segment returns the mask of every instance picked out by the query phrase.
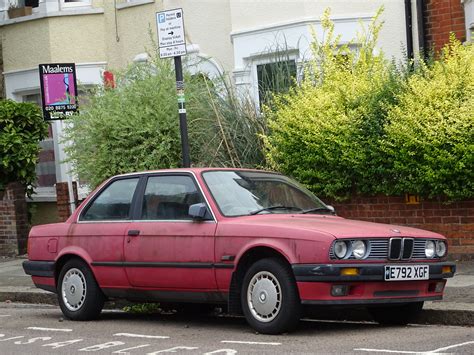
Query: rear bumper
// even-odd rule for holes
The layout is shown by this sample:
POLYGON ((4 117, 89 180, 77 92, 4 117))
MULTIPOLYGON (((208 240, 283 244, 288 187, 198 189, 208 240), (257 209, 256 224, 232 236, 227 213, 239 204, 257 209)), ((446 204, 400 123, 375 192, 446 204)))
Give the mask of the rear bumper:
POLYGON ((292 265, 295 276, 302 304, 309 305, 360 305, 383 304, 417 302, 438 300, 442 299, 446 278, 452 277, 455 272, 455 263, 438 263, 429 265, 429 280, 397 281, 384 281, 385 266, 388 264, 327 264, 323 265, 307 264, 292 265), (341 275, 342 268, 358 268, 358 275, 341 275), (341 295, 334 295, 332 287, 342 287, 346 291, 341 295), (451 272, 443 272, 443 266, 451 266, 451 272))
POLYGON ((54 277, 55 263, 56 262, 50 261, 28 261, 30 260, 22 262, 23 268, 26 274, 33 276, 46 277, 54 277))

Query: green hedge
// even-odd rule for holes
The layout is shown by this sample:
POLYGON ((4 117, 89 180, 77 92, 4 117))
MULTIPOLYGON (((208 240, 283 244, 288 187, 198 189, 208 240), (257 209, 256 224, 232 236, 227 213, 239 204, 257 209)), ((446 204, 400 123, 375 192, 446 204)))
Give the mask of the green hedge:
POLYGON ((374 48, 381 26, 377 19, 356 39, 360 46, 357 51, 351 51, 345 46, 340 46, 333 32, 334 28, 326 12, 323 22, 326 33, 324 42, 313 41, 314 61, 306 72, 304 83, 287 94, 276 97, 271 109, 267 109, 270 132, 265 137, 267 159, 272 168, 294 176, 319 195, 340 199, 356 194, 398 194, 408 192, 430 197, 443 196, 452 200, 473 197, 473 172, 474 54, 472 45, 463 46, 453 39, 443 52, 443 57, 429 65, 421 61, 414 73, 398 68, 374 48))
POLYGON ((41 111, 38 106, 30 103, 20 103, 10 100, 0 100, 0 191, 3 191, 10 182, 18 182, 25 186, 28 195, 31 195, 37 178, 36 173, 36 165, 40 148, 38 143, 47 136, 47 124, 44 122, 41 111))

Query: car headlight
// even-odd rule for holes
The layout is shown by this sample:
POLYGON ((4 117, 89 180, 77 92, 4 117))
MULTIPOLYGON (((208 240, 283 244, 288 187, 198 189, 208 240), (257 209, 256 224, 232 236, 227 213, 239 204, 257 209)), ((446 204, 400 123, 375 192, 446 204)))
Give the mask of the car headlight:
POLYGON ((425 254, 427 258, 432 258, 435 254, 435 242, 430 240, 427 240, 425 246, 425 254))
POLYGON ((436 244, 436 255, 441 258, 441 257, 445 256, 447 250, 446 243, 443 241, 437 241, 436 244))
POLYGON ((347 253, 348 248, 346 242, 344 241, 336 241, 334 245, 334 253, 337 258, 341 259, 345 257, 347 253))
POLYGON ((362 259, 365 257, 367 249, 365 242, 360 240, 358 240, 352 242, 352 252, 355 258, 358 259, 362 259))

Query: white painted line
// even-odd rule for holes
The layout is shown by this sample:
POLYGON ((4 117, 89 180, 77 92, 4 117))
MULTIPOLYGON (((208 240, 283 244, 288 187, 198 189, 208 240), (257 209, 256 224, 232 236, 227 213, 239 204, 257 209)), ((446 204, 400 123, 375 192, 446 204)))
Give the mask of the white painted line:
POLYGON ((53 328, 35 327, 29 327, 25 329, 31 330, 48 331, 66 332, 72 332, 73 330, 74 329, 57 328, 53 328))
POLYGON ((8 315, 4 314, 6 315, 0 314, 0 317, 9 317, 12 315, 8 315))
POLYGON ((418 351, 404 351, 396 350, 378 349, 371 349, 361 348, 357 348, 353 350, 356 351, 375 352, 393 353, 408 354, 422 354, 426 352, 418 351))
POLYGON ((125 349, 117 350, 119 351, 115 351, 111 354, 130 354, 130 350, 132 350, 147 347, 151 345, 149 344, 142 344, 144 345, 139 345, 134 347, 130 347, 125 349))
POLYGON ((241 344, 258 345, 269 345, 276 346, 281 345, 281 343, 273 342, 262 342, 244 341, 237 341, 223 340, 225 341, 221 341, 221 343, 241 344))
POLYGON ((451 348, 459 347, 471 344, 474 344, 474 341, 469 341, 467 342, 461 343, 448 346, 447 347, 439 348, 430 352, 435 353, 444 352, 446 350, 453 349, 451 348))
POLYGON ((126 333, 115 333, 117 334, 113 334, 113 336, 119 336, 136 338, 140 338, 155 339, 167 339, 171 338, 168 336, 164 336, 146 335, 140 334, 126 333))

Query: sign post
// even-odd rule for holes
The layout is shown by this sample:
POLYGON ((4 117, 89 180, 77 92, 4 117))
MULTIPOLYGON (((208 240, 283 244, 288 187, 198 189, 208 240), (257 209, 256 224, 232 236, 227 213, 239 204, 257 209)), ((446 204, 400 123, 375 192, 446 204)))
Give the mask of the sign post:
MULTIPOLYGON (((63 120, 74 114, 78 110, 76 72, 74 63, 54 63, 50 64, 39 64, 39 70, 42 104, 43 114, 45 121, 60 121, 56 130, 58 143, 60 139, 59 135, 63 133, 63 120)), ((75 209, 75 203, 72 182, 72 178, 68 170, 70 170, 69 163, 60 162, 66 166, 64 167, 69 193, 69 204, 71 214, 75 209)), ((63 146, 59 143, 58 153, 60 160, 63 160, 64 152, 63 146)))
POLYGON ((186 54, 186 49, 183 16, 183 10, 179 8, 177 9, 169 10, 156 13, 159 53, 161 58, 165 58, 174 57, 174 61, 176 77, 176 85, 181 138, 183 167, 190 167, 190 157, 185 102, 184 83, 181 56, 186 54))

